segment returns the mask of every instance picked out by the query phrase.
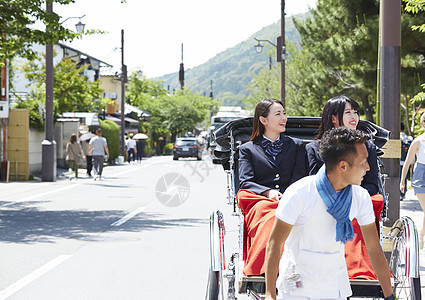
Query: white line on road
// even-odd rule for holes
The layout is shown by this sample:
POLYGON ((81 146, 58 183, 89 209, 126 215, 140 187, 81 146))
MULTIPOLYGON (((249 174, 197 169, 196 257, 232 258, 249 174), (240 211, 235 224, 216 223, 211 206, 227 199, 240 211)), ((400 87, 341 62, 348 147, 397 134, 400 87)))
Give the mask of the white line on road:
MULTIPOLYGON (((21 199, 14 201, 1 205, 0 204, 0 208, 6 207, 19 203, 31 200, 51 194, 52 194, 66 190, 71 188, 75 188, 75 187, 80 185, 84 183, 83 182, 79 182, 69 185, 53 190, 42 193, 37 194, 21 199)), ((114 174, 114 176, 118 176, 121 175, 138 170, 140 168, 134 168, 120 172, 114 174)), ((151 163, 147 163, 139 166, 143 168, 150 166, 154 164, 157 164, 159 162, 153 162, 151 163)))
POLYGON ((129 220, 141 212, 142 212, 147 208, 143 207, 139 207, 139 208, 132 212, 128 214, 119 220, 111 224, 110 226, 116 226, 116 227, 121 225, 129 220))
POLYGON ((72 188, 74 188, 79 185, 81 185, 81 183, 78 183, 74 184, 63 187, 53 190, 42 193, 36 194, 22 199, 7 203, 0 206, 0 208, 5 207, 18 203, 27 201, 40 197, 55 193, 72 188))
POLYGON ((29 284, 37 279, 57 266, 72 257, 72 255, 61 255, 42 266, 26 276, 19 280, 0 292, 0 300, 3 300, 9 297, 29 284))

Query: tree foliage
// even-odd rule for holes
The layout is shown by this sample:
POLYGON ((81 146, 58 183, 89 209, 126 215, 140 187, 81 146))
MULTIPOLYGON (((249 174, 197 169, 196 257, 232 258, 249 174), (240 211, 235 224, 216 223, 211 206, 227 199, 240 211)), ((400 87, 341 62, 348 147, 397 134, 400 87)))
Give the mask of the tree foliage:
MULTIPOLYGON (((31 44, 38 43, 43 45, 48 44, 54 44, 60 40, 64 41, 71 40, 81 35, 63 27, 60 21, 60 16, 55 13, 46 13, 46 1, 42 0, 0 0, 0 62, 3 62, 5 58, 11 58, 17 55, 30 59, 34 59, 36 54, 31 48, 31 44), (39 29, 39 27, 49 28, 49 30, 44 29, 39 29)), ((76 0, 50 0, 51 3, 66 4, 72 3, 76 0)))
POLYGON ((173 94, 168 94, 166 90, 161 87, 163 81, 157 81, 153 79, 147 79, 143 76, 138 76, 132 73, 126 94, 126 102, 152 114, 148 121, 142 123, 145 129, 151 132, 154 141, 161 137, 171 134, 173 139, 178 135, 189 131, 193 131, 197 123, 201 122, 208 118, 211 108, 217 104, 217 103, 209 98, 193 93, 189 90, 177 91, 173 94))
MULTIPOLYGON (((105 100, 101 99, 102 92, 99 80, 92 82, 83 74, 87 66, 82 66, 78 67, 77 63, 73 62, 69 59, 64 59, 54 66, 54 93, 53 100, 55 117, 65 112, 82 112, 101 111, 106 105, 105 100)), ((44 118, 45 86, 45 65, 41 59, 26 62, 22 67, 24 73, 29 82, 29 86, 32 90, 29 99, 19 99, 17 107, 29 107, 31 112, 30 115, 30 124, 32 128, 40 129, 44 128, 44 118)))
MULTIPOLYGON (((311 17, 306 20, 293 20, 301 36, 301 51, 287 41, 288 53, 286 63, 286 96, 287 110, 289 114, 319 116, 326 101, 335 96, 344 94, 358 101, 361 107, 360 113, 365 115, 366 119, 373 121, 374 111, 376 102, 379 22, 379 0, 361 0, 357 1, 343 0, 319 0, 316 9, 311 11, 311 17)), ((404 13, 402 17, 401 80, 401 90, 403 96, 408 97, 417 93, 420 80, 425 74, 424 64, 425 40, 420 37, 417 32, 412 32, 410 26, 419 20, 413 19, 411 14, 404 13)), ((261 86, 261 82, 266 80, 266 73, 261 73, 252 85, 261 86)), ((255 96, 251 89, 251 97, 255 96)), ((271 82, 268 86, 275 86, 271 82)))

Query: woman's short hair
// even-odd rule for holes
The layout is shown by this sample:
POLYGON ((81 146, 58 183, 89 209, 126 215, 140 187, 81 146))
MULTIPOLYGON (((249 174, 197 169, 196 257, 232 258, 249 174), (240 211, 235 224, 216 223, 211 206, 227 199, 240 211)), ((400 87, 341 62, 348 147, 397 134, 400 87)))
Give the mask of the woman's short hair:
POLYGON ((258 103, 255 109, 254 117, 253 122, 253 128, 251 137, 251 141, 255 141, 259 139, 263 136, 265 130, 264 126, 260 121, 260 116, 264 117, 265 118, 267 117, 270 111, 270 107, 275 103, 282 105, 283 108, 285 108, 283 104, 280 100, 272 99, 263 99, 262 101, 258 103))
POLYGON ((71 134, 69 142, 72 143, 78 142, 77 141, 77 137, 75 133, 73 134, 71 134))
POLYGON ((349 102, 353 110, 358 110, 359 104, 354 100, 346 96, 339 96, 329 99, 324 107, 322 115, 322 120, 317 134, 316 139, 321 139, 325 131, 333 129, 332 116, 336 116, 338 118, 339 124, 343 124, 343 117, 345 109, 346 103, 349 102))

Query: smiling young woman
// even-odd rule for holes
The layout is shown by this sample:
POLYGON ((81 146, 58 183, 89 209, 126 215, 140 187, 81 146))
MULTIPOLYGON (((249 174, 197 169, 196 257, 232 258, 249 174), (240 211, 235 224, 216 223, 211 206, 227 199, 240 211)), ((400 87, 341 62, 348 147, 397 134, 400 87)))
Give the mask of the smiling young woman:
POLYGON ((275 217, 275 210, 283 193, 290 184, 307 175, 306 154, 303 142, 285 135, 287 118, 285 109, 281 101, 273 99, 264 99, 256 106, 253 124, 253 129, 250 142, 243 144, 239 149, 239 169, 240 189, 237 195, 237 200, 244 216, 244 256, 245 266, 243 271, 246 276, 264 274, 265 249, 275 217))

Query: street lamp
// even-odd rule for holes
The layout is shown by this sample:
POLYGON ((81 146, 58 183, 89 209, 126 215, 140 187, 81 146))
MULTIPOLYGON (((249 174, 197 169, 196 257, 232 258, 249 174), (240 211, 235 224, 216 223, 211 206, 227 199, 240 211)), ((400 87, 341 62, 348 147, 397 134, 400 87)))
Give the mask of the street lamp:
POLYGON ((75 23, 76 30, 78 33, 82 33, 84 30, 85 26, 86 25, 81 22, 81 19, 86 16, 84 15, 80 17, 69 17, 65 19, 65 20, 60 23, 61 24, 65 23, 67 20, 72 19, 79 19, 79 21, 76 25, 75 23))
MULTIPOLYGON (((258 39, 254 37, 258 44, 254 46, 256 51, 256 53, 261 53, 264 47, 261 43, 261 42, 270 44, 274 47, 276 48, 277 56, 277 61, 282 63, 281 64, 283 65, 283 70, 281 67, 281 100, 284 105, 285 105, 285 75, 284 68, 286 52, 285 50, 285 46, 282 46, 282 41, 281 37, 277 37, 277 44, 274 43, 268 40, 262 39, 258 39)), ((272 67, 272 61, 270 53, 269 55, 269 68, 271 71, 272 67)))
MULTIPOLYGON (((266 42, 277 48, 277 46, 275 44, 268 40, 261 40, 254 38, 257 42, 257 45, 254 46, 257 53, 261 53, 264 46, 259 42, 266 42)), ((272 59, 270 53, 269 55, 269 70, 273 69, 272 68, 272 59)))
MULTIPOLYGON (((263 46, 260 42, 267 42, 276 47, 277 57, 277 61, 281 63, 281 101, 285 106, 285 60, 286 56, 285 37, 285 0, 281 0, 281 35, 277 39, 277 45, 267 40, 260 40, 253 38, 257 41, 257 45, 254 46, 257 53, 261 53, 263 46)), ((271 68, 271 58, 270 60, 270 70, 271 68)))
MULTIPOLYGON (((46 111, 45 124, 46 138, 42 142, 42 181, 48 182, 52 182, 56 181, 56 141, 54 140, 53 103, 53 86, 54 82, 53 69, 53 45, 49 43, 46 47, 46 94, 45 107, 46 111)), ((46 1, 46 12, 50 14, 53 13, 53 7, 52 2, 46 1)), ((71 17, 64 20, 61 24, 62 24, 69 19, 74 18, 79 18, 82 26, 81 19, 83 17, 71 17)), ((76 31, 81 30, 81 26, 78 26, 76 31)), ((46 30, 50 30, 49 26, 47 26, 46 30)))

